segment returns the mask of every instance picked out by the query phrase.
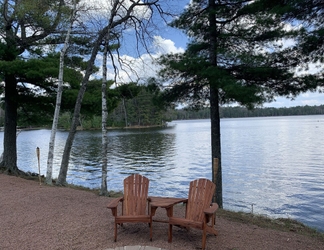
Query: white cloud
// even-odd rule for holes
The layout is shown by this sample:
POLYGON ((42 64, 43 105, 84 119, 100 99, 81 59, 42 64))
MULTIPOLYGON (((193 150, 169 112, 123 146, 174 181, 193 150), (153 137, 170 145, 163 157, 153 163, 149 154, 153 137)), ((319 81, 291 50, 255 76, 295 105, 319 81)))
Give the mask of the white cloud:
POLYGON ((159 54, 179 53, 182 53, 186 50, 182 48, 181 47, 179 48, 176 47, 174 42, 173 41, 169 39, 165 39, 160 36, 155 36, 154 39, 154 43, 153 41, 154 46, 156 49, 156 53, 159 54))
MULTIPOLYGON (((176 47, 174 42, 169 39, 165 39, 160 36, 155 36, 153 39, 152 48, 153 46, 152 53, 148 54, 148 53, 143 54, 139 57, 132 57, 128 55, 122 55, 121 58, 124 63, 121 68, 118 64, 119 74, 116 82, 123 83, 134 82, 156 76, 159 69, 159 66, 153 61, 157 58, 163 54, 168 53, 180 53, 184 52, 184 49, 180 47, 176 47)), ((108 63, 108 79, 114 79, 114 73, 113 66, 111 60, 108 63)), ((101 65, 102 57, 103 56, 99 55, 97 61, 97 65, 101 65)), ((96 74, 97 78, 102 76, 102 69, 96 74)), ((115 54, 114 62, 117 62, 117 55, 115 54)))

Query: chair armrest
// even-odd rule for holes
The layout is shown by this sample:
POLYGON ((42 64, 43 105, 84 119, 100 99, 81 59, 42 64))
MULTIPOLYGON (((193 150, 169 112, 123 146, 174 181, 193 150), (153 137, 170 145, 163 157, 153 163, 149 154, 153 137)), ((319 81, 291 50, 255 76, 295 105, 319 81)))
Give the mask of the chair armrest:
POLYGON ((120 198, 116 198, 111 201, 107 206, 108 209, 111 209, 112 213, 113 216, 117 216, 117 207, 119 203, 119 202, 123 201, 123 197, 118 197, 120 198))
POLYGON ((204 213, 207 215, 212 215, 216 212, 219 207, 217 203, 212 203, 210 207, 204 210, 204 213))
POLYGON ((187 205, 188 201, 188 199, 187 198, 186 200, 182 202, 186 205, 187 205))
MULTIPOLYGON (((182 203, 186 204, 188 203, 188 199, 185 198, 177 201, 175 201, 173 202, 168 205, 162 206, 160 206, 166 209, 167 216, 170 217, 168 218, 173 217, 173 209, 176 204, 182 203)), ((187 212, 187 207, 186 209, 186 214, 187 212)))
POLYGON ((107 208, 111 209, 117 207, 119 203, 119 202, 123 200, 123 197, 119 197, 114 199, 107 205, 107 208))

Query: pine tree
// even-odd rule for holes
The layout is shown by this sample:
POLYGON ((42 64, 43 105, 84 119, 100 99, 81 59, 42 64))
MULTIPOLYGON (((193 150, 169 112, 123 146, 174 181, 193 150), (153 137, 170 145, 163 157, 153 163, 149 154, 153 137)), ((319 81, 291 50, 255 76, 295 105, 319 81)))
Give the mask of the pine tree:
POLYGON ((210 1, 193 0, 187 9, 171 24, 177 28, 182 29, 188 36, 190 40, 186 50, 183 54, 172 54, 160 57, 159 62, 163 67, 160 74, 163 78, 171 83, 165 90, 163 99, 171 101, 177 101, 195 108, 209 106, 211 115, 212 163, 212 178, 217 187, 214 199, 221 207, 223 206, 221 156, 220 123, 219 108, 222 103, 236 103, 251 108, 273 100, 279 95, 291 98, 308 89, 315 89, 318 83, 316 77, 311 75, 303 76, 296 75, 293 70, 300 63, 300 51, 297 46, 283 47, 284 39, 294 39, 300 33, 294 30, 288 31, 279 14, 273 11, 276 6, 277 2, 260 0, 256 1, 240 1, 236 0, 224 1, 210 1))

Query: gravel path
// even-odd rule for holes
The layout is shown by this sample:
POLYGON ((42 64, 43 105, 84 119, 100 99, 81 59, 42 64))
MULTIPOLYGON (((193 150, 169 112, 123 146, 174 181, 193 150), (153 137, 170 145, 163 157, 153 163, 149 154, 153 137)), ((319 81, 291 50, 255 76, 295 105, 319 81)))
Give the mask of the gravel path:
MULTIPOLYGON (((149 242, 149 229, 147 225, 141 224, 127 224, 122 228, 118 228, 118 238, 116 244, 113 240, 113 217, 110 211, 106 207, 111 198, 99 196, 92 192, 78 190, 70 188, 55 187, 40 185, 36 182, 17 177, 0 174, 0 250, 54 249, 61 250, 74 249, 81 250, 112 249, 125 246, 149 246, 166 249, 188 250, 201 248, 201 231, 197 230, 186 231, 174 226, 172 243, 167 243, 167 223, 153 223, 153 241, 149 242)), ((229 221, 222 218, 217 218, 216 227, 220 234, 216 237, 211 235, 207 237, 207 249, 295 249, 324 249, 324 242, 291 232, 282 232, 274 230, 260 228, 256 226, 229 221)), ((177 206, 174 211, 175 215, 183 216, 184 206, 177 206)), ((164 210, 158 208, 156 216, 162 218, 166 218, 164 210)))

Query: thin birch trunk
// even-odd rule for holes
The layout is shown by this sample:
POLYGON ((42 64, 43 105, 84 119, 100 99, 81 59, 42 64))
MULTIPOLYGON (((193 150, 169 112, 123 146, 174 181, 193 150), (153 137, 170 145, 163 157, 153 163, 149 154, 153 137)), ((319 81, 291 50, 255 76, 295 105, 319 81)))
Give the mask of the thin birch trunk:
POLYGON ((64 45, 60 53, 59 75, 58 80, 58 85, 57 92, 56 103, 53 121, 52 126, 51 135, 49 145, 48 158, 47 163, 46 184, 51 185, 52 185, 53 160, 54 156, 54 150, 55 140, 58 122, 60 111, 61 103, 63 88, 64 63, 64 57, 69 46, 70 35, 73 27, 73 23, 75 18, 76 12, 76 0, 73 0, 73 11, 71 15, 70 24, 65 40, 64 45))
POLYGON ((109 41, 106 38, 103 56, 103 66, 102 91, 102 179, 101 186, 100 195, 105 195, 108 193, 107 184, 107 160, 108 162, 107 155, 108 144, 107 129, 107 119, 108 115, 107 102, 106 92, 107 86, 107 66, 108 46, 109 41))

